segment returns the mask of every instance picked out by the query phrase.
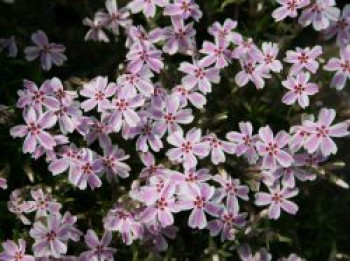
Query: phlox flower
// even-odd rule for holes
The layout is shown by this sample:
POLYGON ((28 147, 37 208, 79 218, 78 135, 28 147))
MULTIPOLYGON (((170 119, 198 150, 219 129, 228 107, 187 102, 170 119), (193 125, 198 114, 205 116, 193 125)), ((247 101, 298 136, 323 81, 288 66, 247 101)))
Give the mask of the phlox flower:
POLYGON ((153 176, 158 176, 163 177, 169 174, 169 169, 166 168, 161 164, 156 165, 156 163, 155 158, 153 154, 149 152, 145 152, 147 153, 140 153, 140 158, 142 162, 145 166, 141 171, 140 174, 140 178, 149 178, 153 176))
POLYGON ((233 42, 236 46, 230 55, 232 59, 244 59, 248 58, 257 59, 258 56, 260 51, 253 41, 253 39, 249 38, 245 40, 240 34, 236 34, 234 38, 233 37, 233 42))
POLYGON ((177 148, 170 148, 166 154, 171 161, 182 162, 185 168, 191 168, 197 166, 197 160, 196 156, 200 158, 204 158, 209 154, 210 146, 208 142, 201 141, 201 130, 194 128, 187 132, 185 136, 182 131, 178 131, 174 132, 168 136, 167 141, 172 145, 177 148))
POLYGON ((236 229, 244 227, 246 223, 245 218, 247 217, 247 213, 239 213, 239 207, 232 204, 227 203, 223 210, 220 214, 219 218, 209 221, 207 227, 210 231, 210 236, 216 236, 221 233, 220 237, 221 241, 230 240, 234 240, 235 238, 236 229))
POLYGON ((127 54, 126 57, 128 61, 127 70, 133 73, 137 73, 141 70, 143 66, 147 64, 151 70, 159 74, 162 69, 163 69, 164 65, 161 55, 163 53, 155 48, 155 47, 145 43, 140 42, 133 45, 132 46, 130 50, 127 54))
POLYGON ((96 14, 96 15, 103 25, 107 28, 111 30, 114 34, 119 35, 119 27, 121 27, 125 28, 131 25, 132 21, 129 19, 129 15, 130 15, 126 8, 120 8, 119 10, 116 0, 106 0, 105 5, 107 12, 107 13, 101 11, 96 14))
POLYGON ((141 237, 143 230, 143 228, 140 222, 136 221, 134 213, 126 210, 120 206, 116 206, 110 210, 104 220, 104 229, 112 231, 117 231, 121 234, 123 242, 127 245, 131 245, 133 241, 141 237))
POLYGON ((86 261, 102 261, 113 260, 113 255, 115 254, 116 250, 115 248, 109 247, 110 244, 112 240, 112 232, 108 231, 105 231, 100 241, 95 231, 91 229, 89 229, 84 237, 86 245, 91 249, 80 254, 79 260, 86 261))
POLYGON ((290 138, 289 134, 284 131, 281 131, 277 133, 276 137, 274 137, 273 133, 269 126, 259 128, 259 136, 261 140, 256 142, 256 147, 258 152, 263 158, 263 164, 262 162, 263 167, 274 170, 278 165, 285 167, 290 167, 293 161, 292 157, 286 150, 282 149, 288 144, 290 138))
POLYGON ((117 80, 119 88, 123 89, 127 89, 130 93, 130 96, 136 96, 138 90, 140 94, 141 94, 146 97, 150 97, 154 92, 154 87, 152 82, 151 79, 154 75, 147 66, 143 66, 141 70, 139 72, 135 73, 129 72, 131 73, 126 73, 118 77, 118 80, 117 80))
POLYGON ((109 78, 105 77, 98 76, 92 80, 88 83, 84 84, 83 88, 80 92, 81 96, 88 98, 88 99, 81 103, 81 107, 85 112, 89 111, 93 109, 97 106, 97 111, 102 112, 104 107, 108 107, 110 102, 108 99, 116 93, 117 87, 115 83, 108 84, 108 79, 109 78))
POLYGON ((339 47, 344 47, 349 44, 350 44, 350 6, 348 3, 343 9, 341 17, 336 21, 331 21, 330 25, 323 33, 325 39, 329 39, 336 35, 336 41, 339 47))
POLYGON ((205 94, 212 92, 212 83, 216 83, 216 84, 220 82, 220 73, 219 69, 213 67, 209 68, 205 68, 203 60, 198 61, 193 61, 193 63, 183 62, 180 65, 179 70, 187 75, 182 78, 182 85, 188 90, 193 88, 198 87, 199 90, 205 94))
POLYGON ((192 104, 195 108, 202 109, 206 103, 207 100, 206 100, 205 96, 201 94, 198 90, 194 89, 188 89, 186 88, 182 85, 176 85, 172 90, 172 94, 180 99, 180 107, 186 107, 188 104, 188 102, 192 104))
POLYGON ((270 193, 260 192, 256 193, 255 198, 256 196, 255 204, 258 206, 262 206, 269 205, 268 214, 269 219, 278 219, 280 216, 281 208, 286 212, 290 214, 295 215, 298 210, 298 206, 293 202, 288 199, 294 197, 298 194, 298 188, 292 188, 294 189, 283 187, 281 190, 279 184, 272 187, 268 187, 270 193))
POLYGON ((235 149, 236 147, 234 143, 218 139, 216 135, 217 134, 212 133, 207 135, 202 138, 202 141, 208 141, 210 145, 210 150, 211 160, 214 165, 217 165, 226 161, 225 153, 229 154, 233 154, 235 153, 235 149))
POLYGON ((69 233, 67 228, 67 224, 63 224, 61 215, 57 214, 49 214, 45 220, 45 222, 39 220, 35 222, 30 232, 30 236, 36 241, 33 245, 33 250, 36 257, 48 257, 52 256, 59 259, 62 254, 66 254, 67 250, 67 242, 69 238, 69 233))
POLYGON ((138 151, 145 152, 149 151, 149 149, 151 149, 156 152, 159 152, 163 147, 163 143, 161 139, 163 133, 159 130, 157 122, 154 122, 146 117, 141 117, 141 121, 138 123, 136 127, 132 127, 128 129, 128 136, 132 137, 138 136, 137 140, 136 141, 136 148, 138 151))
POLYGON ((214 217, 218 217, 222 210, 222 206, 216 202, 212 200, 215 191, 214 187, 210 186, 206 183, 203 183, 198 186, 188 186, 184 192, 179 195, 179 201, 177 202, 179 210, 187 210, 192 209, 188 222, 189 227, 193 228, 204 229, 207 225, 207 220, 205 212, 214 217))
POLYGON ((231 53, 228 49, 228 43, 220 42, 213 43, 206 41, 204 41, 202 48, 199 52, 205 55, 205 56, 202 60, 202 66, 208 67, 209 66, 215 64, 215 67, 220 69, 228 66, 229 60, 230 62, 230 57, 231 53))
POLYGON ((109 120, 109 124, 115 132, 119 132, 122 127, 125 128, 126 126, 131 127, 136 127, 138 123, 139 123, 141 119, 136 111, 136 109, 144 104, 145 100, 139 95, 132 97, 130 95, 127 91, 123 91, 119 89, 116 94, 115 98, 113 99, 111 103, 105 110, 111 111, 109 120))
POLYGON ((31 195, 34 201, 29 201, 29 203, 33 206, 32 210, 37 212, 36 213, 36 218, 45 217, 49 215, 50 213, 55 214, 59 214, 59 212, 62 206, 54 199, 53 199, 51 195, 47 193, 44 193, 42 189, 40 187, 39 189, 31 191, 31 195))
POLYGON ((295 76, 289 75, 286 81, 282 81, 282 85, 289 90, 283 97, 282 102, 288 105, 294 104, 297 101, 299 105, 303 108, 308 107, 309 105, 309 96, 313 95, 319 92, 319 88, 317 84, 313 83, 309 83, 310 75, 308 72, 301 72, 295 76))
POLYGON ((248 158, 249 163, 253 164, 257 161, 259 157, 257 152, 256 151, 255 144, 259 139, 258 135, 253 135, 253 128, 251 123, 249 122, 240 122, 239 124, 240 132, 233 131, 229 132, 226 134, 226 138, 230 141, 236 143, 235 155, 239 156, 243 155, 248 158))
POLYGON ((178 185, 179 190, 184 192, 185 194, 186 192, 187 186, 195 186, 200 187, 200 184, 205 182, 211 179, 212 177, 208 168, 202 168, 197 170, 194 168, 188 168, 190 169, 185 168, 183 173, 177 172, 175 172, 175 171, 171 173, 171 180, 177 183, 178 185))
POLYGON ((290 74, 292 74, 296 75, 297 74, 304 68, 309 71, 313 74, 315 74, 319 67, 319 64, 316 59, 323 53, 322 48, 321 46, 315 46, 311 48, 309 47, 304 48, 304 49, 297 47, 295 51, 288 50, 286 54, 287 56, 284 60, 285 62, 293 64, 290 70, 290 74))
POLYGON ((163 227, 158 223, 160 222, 152 222, 145 224, 145 227, 142 239, 147 244, 151 246, 154 251, 160 252, 164 251, 168 249, 168 244, 167 239, 175 239, 176 237, 176 233, 177 233, 179 229, 178 228, 174 226, 163 227))
POLYGON ((272 76, 267 73, 267 67, 264 65, 259 63, 257 59, 253 58, 246 57, 241 59, 240 60, 242 70, 236 74, 235 79, 236 84, 240 87, 245 86, 249 81, 253 82, 256 88, 260 89, 264 88, 265 84, 264 78, 269 78, 272 76))
POLYGON ((65 90, 65 89, 60 79, 56 77, 55 77, 50 80, 46 82, 45 83, 45 88, 50 88, 52 92, 54 97, 59 101, 61 105, 66 106, 68 106, 72 104, 74 99, 78 97, 77 92, 75 91, 69 90, 65 90))
POLYGON ((234 179, 230 176, 225 173, 225 175, 218 175, 220 174, 215 175, 212 179, 216 182, 220 184, 220 188, 216 190, 222 195, 219 196, 223 199, 225 198, 228 205, 236 209, 240 208, 239 207, 238 198, 242 199, 246 201, 249 200, 248 194, 249 190, 249 188, 245 185, 241 185, 239 179, 234 179))
POLYGON ((70 212, 66 212, 63 216, 62 219, 62 223, 66 225, 66 229, 67 229, 69 235, 68 238, 74 241, 77 242, 80 240, 80 236, 82 236, 82 232, 78 229, 76 227, 77 217, 72 215, 70 212))
POLYGON ((23 153, 33 153, 39 143, 42 146, 46 149, 51 150, 57 145, 52 135, 45 130, 52 128, 56 122, 56 118, 52 112, 40 113, 36 112, 31 106, 28 110, 24 110, 23 115, 24 120, 27 125, 20 125, 10 128, 10 134, 14 137, 26 137, 23 143, 23 153))
POLYGON ((127 48, 131 48, 134 44, 141 43, 151 45, 153 45, 164 39, 164 33, 162 28, 156 28, 148 32, 145 29, 142 25, 135 25, 137 26, 132 25, 131 27, 127 29, 127 35, 126 46, 127 48))
POLYGON ((166 41, 163 47, 163 51, 168 54, 172 55, 178 52, 186 54, 192 54, 194 47, 194 37, 196 33, 195 29, 193 27, 193 23, 188 23, 190 24, 185 25, 183 20, 179 16, 171 17, 172 25, 163 29, 164 37, 166 41))
POLYGON ((272 17, 276 20, 274 21, 279 21, 283 20, 288 17, 295 18, 297 17, 298 13, 298 9, 304 8, 305 7, 310 4, 310 0, 277 0, 277 1, 281 6, 274 10, 272 14, 272 17))
POLYGON ((152 111, 152 116, 156 122, 156 128, 162 137, 166 132, 171 133, 182 130, 179 124, 188 124, 192 122, 194 118, 192 114, 192 109, 184 109, 180 107, 180 99, 175 96, 168 96, 166 102, 163 106, 159 108, 155 108, 153 112, 152 111))
POLYGON ((24 200, 20 190, 17 189, 12 191, 10 195, 10 199, 7 203, 7 207, 9 211, 15 215, 16 215, 16 217, 20 219, 22 223, 26 225, 30 225, 31 221, 27 218, 25 214, 30 213, 33 211, 33 207, 32 203, 24 200))
POLYGON ((35 261, 35 258, 31 255, 29 255, 25 254, 26 250, 26 244, 25 240, 21 239, 19 239, 17 244, 13 241, 12 240, 8 240, 2 243, 3 250, 4 251, 0 253, 0 259, 4 261, 35 261))
POLYGON ((222 25, 218 22, 214 22, 214 24, 208 28, 208 33, 215 37, 215 41, 220 43, 222 42, 226 44, 232 42, 234 38, 238 37, 237 36, 237 33, 232 31, 237 27, 237 22, 232 20, 233 19, 226 19, 223 25, 222 25))
POLYGON ((142 11, 145 16, 148 17, 154 17, 156 13, 156 6, 163 7, 167 6, 169 2, 168 0, 146 0, 148 1, 142 0, 132 0, 128 5, 128 7, 131 11, 133 14, 138 13, 142 11))
POLYGON ((23 83, 25 89, 18 92, 19 98, 17 104, 18 108, 32 107, 38 110, 42 110, 44 106, 47 110, 57 110, 60 108, 60 104, 59 100, 52 95, 54 94, 52 89, 50 80, 45 81, 39 88, 33 81, 24 80, 23 83))
POLYGON ((154 200, 146 202, 146 206, 144 210, 140 214, 139 218, 144 222, 148 223, 155 219, 158 220, 162 227, 166 227, 172 225, 174 222, 174 218, 172 212, 177 212, 178 210, 175 200, 174 194, 175 192, 175 187, 173 184, 167 183, 161 193, 157 193, 157 197, 152 197, 154 200))
POLYGON ((113 129, 110 125, 110 117, 109 115, 101 114, 101 118, 102 119, 98 120, 94 117, 91 117, 88 126, 89 129, 84 138, 87 142, 88 145, 90 145, 96 141, 97 139, 99 144, 100 148, 105 148, 110 146, 113 144, 109 135, 113 130, 113 129))
POLYGON ((334 71, 336 72, 332 79, 331 83, 331 87, 335 87, 338 90, 342 90, 344 87, 348 79, 350 79, 350 44, 345 47, 340 49, 340 58, 331 58, 323 68, 327 71, 334 71))
POLYGON ((75 145, 71 143, 69 146, 64 146, 60 147, 60 149, 57 153, 57 157, 51 161, 48 168, 50 172, 54 175, 56 175, 60 174, 69 169, 69 173, 71 173, 76 165, 80 162, 82 155, 82 151, 78 149, 77 149, 75 145))
POLYGON ((98 187, 101 187, 102 183, 99 176, 103 168, 101 163, 98 159, 95 152, 89 149, 85 148, 82 151, 81 160, 76 163, 73 169, 70 173, 69 178, 70 182, 82 190, 86 189, 88 184, 92 190, 98 187))
POLYGON ((338 21, 340 14, 340 10, 336 6, 336 0, 315 0, 315 2, 305 9, 301 14, 298 20, 299 24, 305 27, 311 24, 316 31, 320 31, 328 28, 331 21, 338 21))
POLYGON ((264 42, 262 45, 262 52, 257 52, 259 58, 257 58, 260 63, 264 65, 268 71, 272 71, 278 73, 283 69, 283 65, 282 64, 277 58, 277 57, 279 50, 277 44, 269 42, 264 42))
POLYGON ((99 42, 108 42, 110 41, 108 37, 104 31, 103 32, 103 28, 105 25, 106 21, 103 17, 99 17, 99 15, 96 15, 92 20, 89 18, 84 18, 83 23, 83 25, 90 27, 89 31, 86 34, 84 38, 85 41, 90 41, 88 40, 99 42))
POLYGON ((44 71, 48 71, 51 69, 53 64, 57 66, 61 66, 67 59, 66 55, 64 55, 65 49, 66 49, 63 45, 54 43, 49 43, 46 33, 40 30, 32 34, 31 38, 33 42, 34 42, 36 46, 29 46, 24 49, 26 60, 31 61, 35 60, 36 58, 40 57, 41 65, 44 71))
POLYGON ((174 2, 172 3, 167 5, 164 10, 164 15, 169 16, 179 16, 183 19, 185 20, 191 17, 196 21, 198 22, 199 20, 202 16, 203 15, 199 7, 195 2, 195 0, 174 0, 174 2))
POLYGON ((335 118, 336 114, 335 110, 332 109, 322 108, 319 113, 317 123, 306 119, 303 123, 303 126, 310 134, 305 141, 304 146, 309 153, 313 153, 320 149, 323 156, 328 156, 337 152, 337 147, 332 138, 335 137, 343 137, 349 135, 349 123, 343 122, 333 125, 331 125, 335 118))
POLYGON ((109 181, 115 180, 119 177, 124 178, 128 177, 131 170, 130 166, 124 162, 125 160, 129 159, 129 155, 126 155, 124 150, 115 145, 110 145, 112 146, 108 146, 103 149, 103 156, 100 157, 101 164, 103 168, 103 172, 105 172, 109 181))

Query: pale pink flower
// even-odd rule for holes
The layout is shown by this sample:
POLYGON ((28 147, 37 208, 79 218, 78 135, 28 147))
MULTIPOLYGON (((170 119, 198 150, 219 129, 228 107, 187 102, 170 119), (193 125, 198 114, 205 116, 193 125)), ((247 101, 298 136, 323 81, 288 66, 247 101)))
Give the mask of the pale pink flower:
POLYGON ((172 225, 174 222, 173 212, 177 212, 177 208, 174 195, 175 191, 175 186, 171 184, 166 184, 162 192, 157 194, 157 197, 154 197, 155 201, 146 202, 146 207, 140 214, 139 218, 144 222, 150 222, 156 219, 159 221, 162 227, 166 227, 172 225))
POLYGON ((176 147, 168 150, 166 154, 171 161, 182 162, 186 168, 191 168, 197 166, 197 160, 196 156, 200 158, 204 158, 209 154, 210 146, 208 142, 201 142, 201 129, 192 128, 185 136, 181 131, 174 132, 168 136, 167 141, 172 145, 176 147))
POLYGON ((288 105, 291 105, 298 101, 298 104, 303 108, 308 107, 309 105, 309 96, 314 95, 319 92, 319 87, 317 84, 313 83, 309 83, 310 75, 308 72, 301 72, 295 76, 288 76, 288 77, 286 81, 282 81, 282 85, 289 90, 282 98, 282 102, 288 105))
POLYGON ((215 64, 216 69, 217 68, 222 68, 227 67, 230 59, 230 54, 231 54, 228 48, 228 43, 221 42, 219 43, 214 43, 216 44, 206 41, 204 41, 202 48, 199 53, 203 53, 205 56, 202 60, 202 66, 208 67, 209 66, 215 64))
POLYGON ((227 203, 223 210, 220 214, 219 218, 209 221, 207 227, 210 231, 210 236, 216 236, 222 233, 220 238, 222 242, 226 240, 234 240, 237 228, 241 228, 245 226, 246 223, 245 218, 247 217, 247 213, 239 213, 238 205, 236 206, 232 204, 227 203))
POLYGON ((100 241, 95 231, 91 229, 89 229, 84 237, 86 245, 91 249, 80 254, 79 260, 84 261, 102 261, 113 260, 113 255, 115 254, 116 250, 116 249, 108 246, 111 244, 112 238, 112 232, 108 231, 105 231, 100 241))
POLYGON ((156 13, 156 6, 163 7, 167 6, 169 2, 168 0, 146 0, 148 1, 142 0, 132 0, 128 5, 128 7, 131 11, 133 14, 138 13, 142 11, 145 16, 148 17, 154 17, 156 13))
POLYGON ((173 55, 177 52, 187 54, 192 54, 195 45, 194 42, 194 37, 196 33, 193 27, 193 23, 188 23, 190 24, 185 25, 183 20, 180 16, 171 17, 172 25, 163 29, 164 37, 166 41, 163 47, 163 51, 168 54, 173 55))
POLYGON ((147 64, 151 70, 157 73, 160 73, 164 66, 164 64, 162 60, 162 55, 161 57, 162 52, 158 50, 153 46, 140 42, 133 45, 132 46, 130 50, 127 54, 126 57, 128 61, 127 70, 133 73, 137 73, 141 71, 142 67, 147 64))
POLYGON ((18 245, 13 241, 12 240, 8 240, 2 243, 3 250, 4 251, 0 253, 0 259, 4 261, 35 261, 35 258, 31 255, 29 255, 25 254, 26 248, 26 243, 23 239, 19 239, 18 241, 18 245))
POLYGON ((217 217, 219 216, 222 210, 222 206, 216 202, 211 200, 213 199, 215 188, 205 183, 201 183, 199 187, 197 186, 188 186, 185 192, 179 195, 179 199, 177 205, 179 210, 187 210, 192 209, 188 222, 189 227, 193 228, 204 229, 207 225, 207 220, 205 212, 212 216, 217 217))
POLYGON ((61 66, 67 59, 66 55, 64 55, 65 49, 66 49, 63 45, 54 43, 49 43, 46 33, 40 30, 35 33, 33 33, 31 37, 32 41, 37 45, 33 46, 26 47, 24 51, 26 56, 26 60, 30 61, 34 60, 40 56, 41 65, 44 71, 49 71, 53 64, 57 66, 61 66))
POLYGON ((278 219, 280 216, 281 208, 286 212, 290 214, 295 215, 298 210, 298 206, 293 202, 288 199, 294 197, 298 194, 298 189, 296 188, 293 189, 284 187, 281 190, 279 184, 275 185, 277 186, 272 187, 268 187, 270 193, 260 192, 256 193, 255 198, 256 196, 255 204, 258 206, 262 206, 269 205, 268 211, 268 215, 270 219, 278 219))
POLYGON ((148 32, 146 31, 142 25, 138 25, 136 26, 131 26, 131 27, 127 29, 127 34, 126 47, 129 48, 133 46, 136 43, 143 42, 141 43, 152 45, 164 39, 164 33, 162 28, 156 28, 148 32))
POLYGON ((165 7, 164 11, 164 15, 171 16, 179 16, 183 19, 185 20, 191 17, 196 21, 198 22, 199 20, 202 16, 203 15, 199 7, 195 2, 195 0, 174 0, 174 3, 169 4, 165 7))
POLYGON ((232 31, 237 27, 237 22, 229 18, 225 20, 223 25, 222 25, 218 22, 214 22, 214 24, 208 28, 208 32, 213 36, 214 36, 216 42, 218 42, 229 43, 233 41, 233 39, 237 38, 237 33, 232 31))
POLYGON ((336 72, 332 79, 331 83, 331 87, 335 87, 338 90, 342 90, 344 87, 348 79, 350 79, 350 45, 340 49, 340 58, 331 58, 323 68, 327 71, 334 71, 336 72))
POLYGON ((43 221, 36 221, 30 231, 30 236, 35 239, 35 243, 33 245, 33 250, 36 257, 48 257, 52 256, 59 259, 62 254, 66 254, 67 250, 67 242, 69 238, 69 232, 67 228, 67 224, 63 224, 61 215, 57 214, 51 214, 46 217, 44 224, 43 221))
POLYGON ((264 78, 270 78, 271 76, 266 71, 266 69, 265 65, 258 63, 258 61, 254 59, 248 58, 246 59, 241 59, 240 61, 242 70, 236 74, 235 79, 235 83, 240 87, 245 86, 250 81, 254 84, 257 89, 261 89, 264 88, 265 84, 264 78))
POLYGON ((279 7, 273 11, 272 16, 275 20, 275 21, 279 21, 283 20, 288 17, 295 18, 296 18, 298 14, 297 10, 305 7, 310 4, 310 0, 277 0, 277 2, 281 5, 283 6, 279 7))
POLYGON ((211 68, 205 68, 203 60, 193 61, 193 63, 183 62, 180 64, 179 71, 183 71, 187 75, 182 78, 182 85, 188 90, 193 88, 198 87, 199 90, 205 94, 212 92, 212 83, 218 84, 220 81, 220 73, 219 69, 213 67, 211 68))
POLYGON ((137 91, 141 94, 146 97, 150 97, 154 92, 154 87, 152 82, 151 79, 154 75, 147 66, 143 66, 141 70, 139 72, 135 73, 129 72, 131 73, 126 73, 118 77, 117 82, 121 89, 126 89, 130 92, 130 96, 136 96, 137 92, 137 91))
POLYGON ((169 174, 169 170, 166 168, 161 164, 156 165, 156 163, 155 158, 153 154, 149 152, 145 152, 147 153, 140 153, 140 158, 142 162, 145 166, 141 171, 140 174, 140 178, 149 178, 153 176, 159 176, 163 177, 169 174))
POLYGON ((331 21, 330 25, 323 33, 325 39, 330 39, 334 36, 336 35, 336 41, 339 47, 344 47, 349 44, 350 44, 350 6, 348 3, 343 9, 341 17, 336 21, 331 21))
POLYGON ((316 31, 320 31, 328 28, 331 21, 338 21, 340 14, 340 10, 336 6, 336 0, 315 0, 315 3, 312 4, 303 11, 300 16, 298 21, 304 28, 312 23, 313 27, 316 31))
POLYGON ((37 212, 36 213, 36 218, 45 217, 49 215, 50 213, 55 214, 59 214, 60 209, 63 206, 54 199, 52 197, 49 193, 44 193, 42 189, 40 188, 36 190, 31 190, 31 195, 34 201, 29 201, 29 203, 33 206, 32 210, 37 212))
POLYGON ((104 42, 108 42, 110 41, 108 37, 104 31, 103 32, 103 28, 105 25, 106 21, 97 15, 96 15, 94 19, 92 20, 89 18, 84 18, 83 23, 83 25, 90 27, 89 31, 86 34, 84 40, 86 41, 93 40, 91 41, 104 42))
POLYGON ((19 97, 17 104, 18 108, 32 107, 39 111, 42 111, 43 107, 47 108, 49 110, 58 110, 60 107, 60 102, 52 95, 54 94, 52 89, 50 80, 45 81, 38 89, 37 85, 33 82, 24 79, 23 84, 26 90, 22 91, 18 91, 19 97))
POLYGON ((217 165, 226 161, 226 158, 225 153, 230 154, 234 154, 235 152, 236 147, 234 143, 218 139, 216 135, 217 134, 212 133, 207 135, 202 138, 202 142, 203 141, 209 142, 210 146, 210 148, 211 160, 214 165, 217 165))
POLYGON ((259 57, 258 60, 261 64, 265 65, 265 67, 268 71, 270 70, 274 72, 279 73, 283 69, 283 65, 282 64, 277 58, 279 50, 277 44, 269 42, 264 42, 262 45, 262 52, 257 52, 259 57))
POLYGON ((316 59, 323 53, 322 48, 321 46, 315 46, 311 48, 309 47, 304 48, 304 49, 297 47, 295 51, 288 50, 286 54, 287 54, 287 56, 284 60, 285 62, 293 64, 290 70, 291 75, 292 74, 297 74, 304 68, 311 72, 313 74, 315 74, 318 69, 319 65, 319 64, 316 59))
POLYGON ((87 142, 88 145, 90 145, 97 140, 101 148, 105 148, 111 146, 112 144, 111 138, 110 138, 109 134, 113 132, 113 128, 110 125, 110 119, 109 115, 101 114, 101 120, 98 120, 94 117, 90 117, 91 121, 89 124, 89 129, 84 138, 87 142))
POLYGON ((126 210, 120 206, 116 206, 110 210, 104 220, 104 229, 112 231, 117 231, 121 234, 123 242, 127 245, 131 245, 133 241, 141 237, 143 230, 143 228, 140 222, 136 221, 135 214, 132 212, 126 210))
POLYGON ((240 122, 239 124, 240 132, 237 132, 233 131, 226 134, 227 139, 236 143, 235 155, 239 156, 243 155, 247 157, 248 161, 252 164, 256 162, 257 161, 259 157, 257 153, 255 148, 255 144, 259 139, 258 135, 253 135, 253 128, 251 123, 249 122, 240 122))
POLYGON ((206 103, 206 99, 204 95, 194 89, 189 89, 189 90, 182 85, 176 85, 172 90, 172 94, 180 99, 180 107, 186 107, 188 104, 189 101, 195 108, 202 109, 206 103))
POLYGON ((291 155, 283 149, 288 143, 290 138, 289 134, 284 131, 279 131, 275 138, 272 131, 269 126, 259 128, 259 136, 261 140, 256 142, 256 147, 258 152, 263 158, 263 167, 274 170, 278 166, 277 163, 284 167, 288 167, 292 165, 293 159, 291 155))
POLYGON ((248 194, 249 190, 248 186, 239 184, 241 183, 239 179, 234 179, 230 176, 225 173, 225 175, 218 175, 220 174, 215 175, 212 179, 221 185, 217 190, 221 194, 220 198, 226 198, 227 205, 228 205, 236 209, 240 208, 239 207, 238 198, 242 199, 246 201, 249 200, 248 194))
POLYGON ((88 83, 84 84, 83 88, 80 92, 81 96, 88 98, 88 99, 81 103, 81 107, 85 112, 89 111, 93 109, 97 106, 97 111, 102 112, 104 108, 109 106, 110 101, 108 99, 116 93, 117 87, 115 83, 108 84, 108 79, 109 78, 105 77, 98 76, 92 80, 88 83))
POLYGON ((331 125, 335 118, 336 114, 335 110, 332 109, 322 108, 319 113, 318 119, 317 123, 306 119, 303 123, 303 126, 310 134, 306 140, 304 146, 308 151, 309 153, 313 153, 319 149, 320 149, 323 155, 327 156, 331 154, 335 154, 337 151, 337 146, 331 138, 334 137, 343 137, 349 135, 349 131, 348 130, 349 126, 349 122, 342 122, 331 126, 331 125))
POLYGON ((192 122, 194 118, 192 114, 192 109, 184 109, 180 107, 180 101, 178 97, 168 96, 165 105, 159 108, 155 108, 152 114, 152 116, 156 122, 156 127, 159 133, 162 137, 167 131, 169 134, 177 131, 181 130, 180 124, 188 124, 192 122))
POLYGON ((100 157, 101 164, 103 167, 103 172, 105 172, 109 181, 116 180, 118 179, 118 176, 122 178, 126 178, 128 177, 131 170, 130 166, 123 161, 128 160, 130 156, 125 154, 124 150, 115 145, 110 145, 112 146, 108 146, 103 149, 103 156, 100 157))
POLYGON ((52 135, 45 130, 52 128, 56 122, 56 118, 52 112, 38 113, 31 107, 23 112, 23 117, 26 125, 19 125, 11 128, 10 133, 13 137, 18 137, 22 138, 26 136, 23 145, 23 153, 33 153, 39 143, 42 146, 46 149, 51 150, 57 145, 52 135))
POLYGON ((75 165, 69 177, 70 182, 82 190, 86 189, 88 184, 92 190, 102 186, 102 182, 100 178, 100 174, 103 168, 101 163, 98 159, 95 152, 89 149, 85 148, 82 151, 81 160, 75 163, 75 165))
POLYGON ((117 0, 106 0, 105 5, 107 12, 107 13, 101 11, 96 13, 96 15, 103 25, 107 28, 111 30, 114 34, 119 35, 119 27, 121 27, 125 28, 131 25, 133 23, 132 22, 129 18, 129 12, 125 9, 127 8, 122 8, 118 9, 118 5, 116 1, 117 0))

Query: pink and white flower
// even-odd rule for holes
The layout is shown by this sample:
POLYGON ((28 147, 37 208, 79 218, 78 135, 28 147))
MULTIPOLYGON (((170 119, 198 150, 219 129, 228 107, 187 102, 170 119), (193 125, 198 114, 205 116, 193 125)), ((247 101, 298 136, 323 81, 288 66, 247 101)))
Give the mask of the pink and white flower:
POLYGON ((282 82, 282 85, 289 90, 282 98, 282 102, 288 105, 291 105, 298 101, 298 104, 303 108, 308 107, 309 105, 309 96, 314 95, 319 92, 319 87, 317 84, 313 83, 309 83, 310 75, 308 72, 301 72, 295 76, 289 75, 291 76, 288 76, 287 80, 282 82))
POLYGON ((258 206, 262 206, 269 205, 268 212, 268 217, 271 219, 278 219, 280 216, 281 208, 286 212, 290 214, 295 215, 298 210, 298 206, 293 202, 288 199, 294 197, 298 194, 298 188, 292 188, 294 189, 283 187, 281 190, 279 184, 275 185, 277 186, 272 187, 268 187, 270 193, 260 192, 256 193, 255 198, 256 196, 255 204, 258 206))
POLYGON ((277 2, 281 5, 283 6, 279 7, 273 11, 272 16, 275 20, 275 21, 279 21, 283 20, 288 17, 295 18, 296 18, 298 14, 297 10, 305 7, 310 4, 310 0, 277 0, 277 2))
POLYGON ((37 45, 35 46, 30 46, 25 48, 24 53, 25 51, 26 60, 31 61, 35 60, 36 58, 40 57, 41 65, 44 71, 48 71, 51 69, 53 64, 57 66, 61 66, 68 58, 64 54, 66 48, 61 44, 49 43, 46 33, 40 30, 35 33, 33 33, 31 37, 32 41, 37 45))

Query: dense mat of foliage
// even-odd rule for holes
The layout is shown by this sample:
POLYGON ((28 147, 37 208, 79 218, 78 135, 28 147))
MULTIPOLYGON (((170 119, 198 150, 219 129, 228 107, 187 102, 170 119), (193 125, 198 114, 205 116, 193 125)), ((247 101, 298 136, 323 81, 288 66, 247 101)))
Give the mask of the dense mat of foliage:
POLYGON ((0 256, 0 260, 84 260, 312 260, 350 260, 350 196, 348 191, 350 84, 350 4, 332 0, 116 0, 99 1, 77 0, 0 0, 0 256))

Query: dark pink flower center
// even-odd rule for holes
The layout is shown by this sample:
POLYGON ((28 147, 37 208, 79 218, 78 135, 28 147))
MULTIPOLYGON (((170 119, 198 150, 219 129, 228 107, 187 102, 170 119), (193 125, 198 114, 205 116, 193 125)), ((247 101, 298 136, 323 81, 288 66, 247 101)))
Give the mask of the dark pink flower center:
POLYGON ((317 137, 325 137, 329 135, 329 130, 325 127, 327 126, 321 125, 320 127, 316 127, 317 137))
POLYGON ((300 63, 308 63, 309 57, 306 53, 303 52, 299 55, 298 59, 300 63))
POLYGON ((185 142, 184 142, 181 147, 182 151, 183 152, 188 153, 192 151, 193 147, 192 148, 192 143, 189 141, 185 142))
POLYGON ((276 146, 278 145, 272 142, 269 142, 265 148, 266 152, 271 156, 277 155, 277 154, 279 150, 278 146, 276 146))
POLYGON ((28 127, 28 131, 33 135, 37 135, 41 132, 41 128, 40 125, 36 125, 36 123, 32 122, 30 123, 29 123, 28 127))
POLYGON ((301 95, 305 90, 305 88, 302 84, 298 84, 293 87, 295 88, 293 88, 295 93, 301 95))
POLYGON ((171 113, 167 113, 165 116, 164 114, 164 118, 167 124, 171 124, 174 123, 175 119, 176 121, 176 117, 171 113))
POLYGON ((126 110, 129 106, 129 102, 128 102, 124 99, 119 99, 121 100, 117 100, 115 104, 117 108, 119 111, 126 110))
POLYGON ((88 175, 92 173, 92 167, 90 163, 85 163, 81 168, 83 172, 83 174, 88 175))
POLYGON ((272 197, 272 201, 276 203, 280 203, 282 199, 282 197, 279 193, 275 192, 272 197))
POLYGON ((193 201, 194 206, 198 208, 202 208, 204 205, 204 198, 197 196, 195 201, 193 201))
POLYGON ((164 210, 168 205, 168 204, 167 200, 163 197, 161 197, 158 201, 157 199, 156 205, 157 209, 164 210))
POLYGON ((48 241, 52 241, 56 239, 57 234, 53 231, 51 231, 46 235, 48 236, 46 236, 48 241))
POLYGON ((105 94, 101 91, 99 91, 95 93, 95 99, 96 101, 100 101, 104 100, 105 96, 105 94))

